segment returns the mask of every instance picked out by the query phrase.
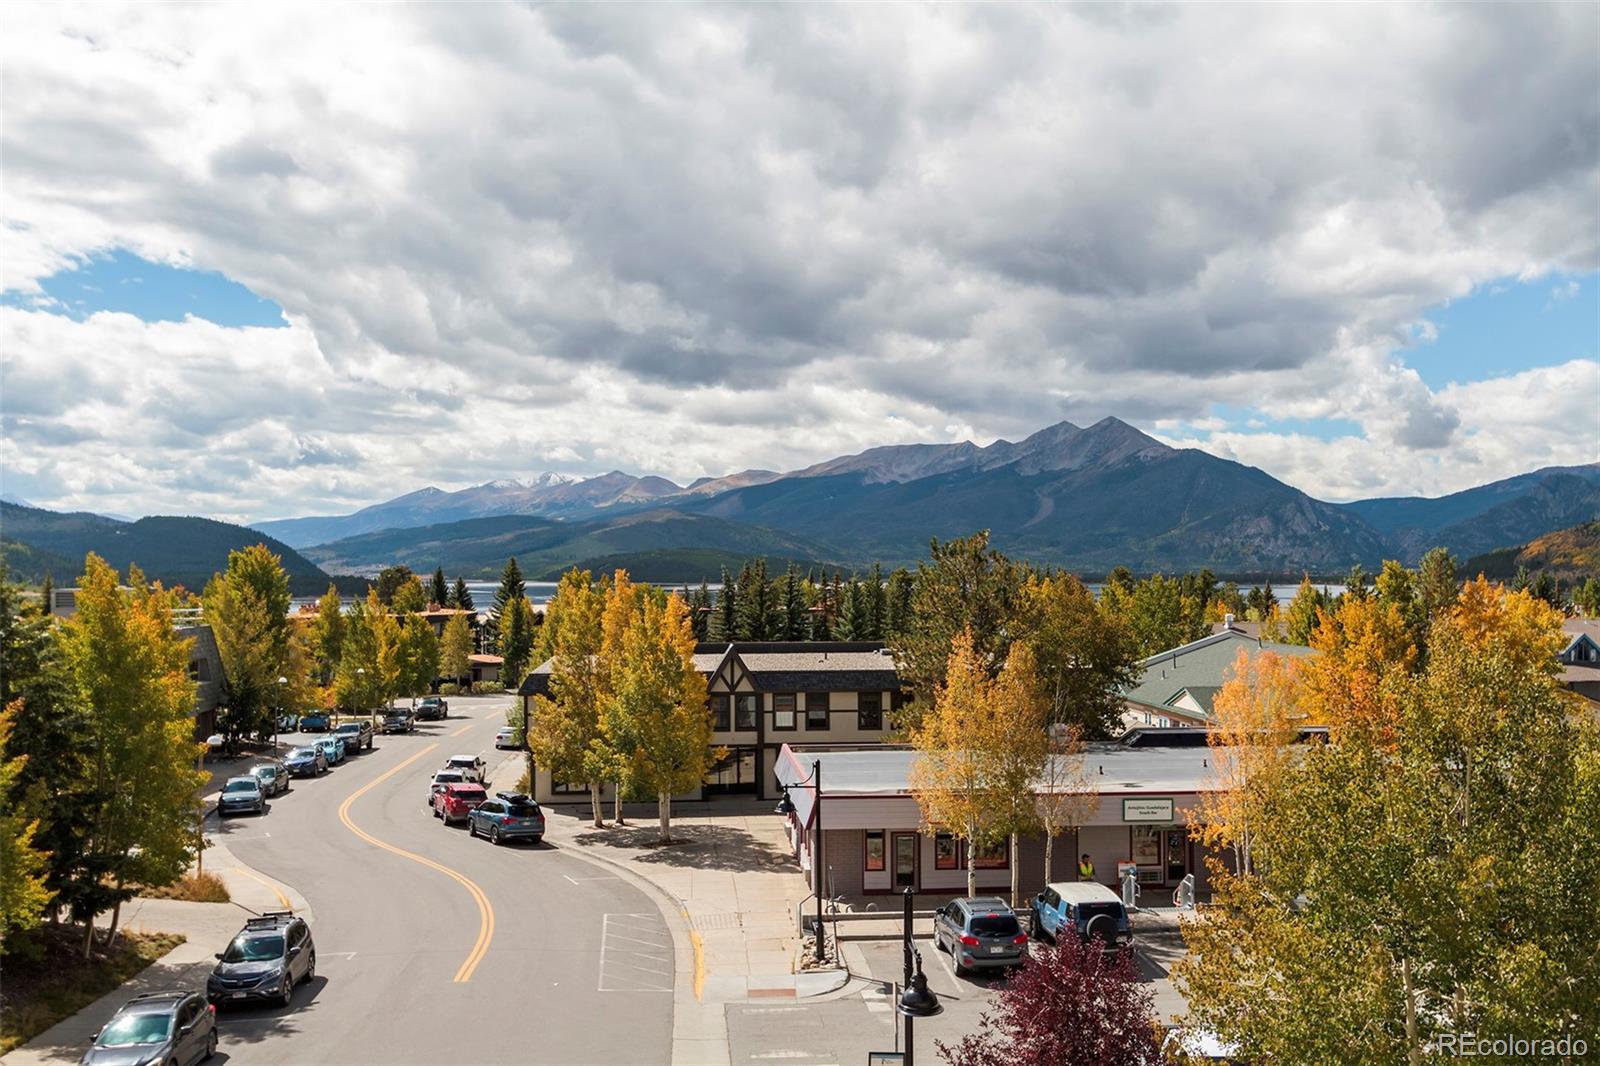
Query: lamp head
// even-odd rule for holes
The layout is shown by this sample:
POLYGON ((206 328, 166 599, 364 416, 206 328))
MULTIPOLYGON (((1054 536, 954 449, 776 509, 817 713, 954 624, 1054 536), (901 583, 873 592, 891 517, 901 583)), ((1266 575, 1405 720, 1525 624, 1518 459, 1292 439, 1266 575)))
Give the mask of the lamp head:
POLYGON ((786 788, 781 799, 775 809, 775 813, 784 817, 788 817, 794 814, 796 809, 786 788))
POLYGON ((937 996, 928 987, 926 978, 921 966, 920 953, 917 954, 917 967, 910 984, 901 994, 897 1008, 899 1014, 913 1018, 923 1018, 938 1015, 944 1009, 937 996))

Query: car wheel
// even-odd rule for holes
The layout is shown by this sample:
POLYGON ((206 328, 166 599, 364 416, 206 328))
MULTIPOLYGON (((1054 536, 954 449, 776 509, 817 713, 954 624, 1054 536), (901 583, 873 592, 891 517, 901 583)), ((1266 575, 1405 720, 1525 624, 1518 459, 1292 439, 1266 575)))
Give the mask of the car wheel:
POLYGON ((540 835, 536 835, 529 837, 530 846, 537 846, 541 844, 542 840, 542 834, 540 835))
POLYGON ((210 1060, 216 1053, 218 1046, 218 1037, 216 1029, 214 1027, 208 1035, 206 1051, 204 1057, 205 1060, 210 1060))
POLYGON ((281 1007, 286 1008, 292 1004, 293 983, 289 975, 285 973, 279 995, 279 1003, 281 1007))
POLYGON ((310 954, 306 973, 303 980, 308 983, 314 979, 316 970, 316 958, 314 949, 310 954))
POLYGON ((467 826, 470 837, 476 838, 478 834, 475 820, 469 815, 467 826))
POLYGON ((490 843, 498 847, 503 843, 501 834, 498 826, 493 826, 490 831, 490 843))

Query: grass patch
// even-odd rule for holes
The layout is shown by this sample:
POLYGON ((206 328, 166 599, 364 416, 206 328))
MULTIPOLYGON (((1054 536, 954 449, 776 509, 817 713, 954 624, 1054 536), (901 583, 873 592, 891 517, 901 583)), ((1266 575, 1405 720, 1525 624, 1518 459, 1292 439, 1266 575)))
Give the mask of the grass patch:
POLYGON ((139 892, 140 897, 211 903, 229 903, 231 899, 225 883, 220 877, 209 873, 202 873, 198 875, 186 875, 173 884, 159 888, 142 887, 139 892))
POLYGON ((5 981, 0 996, 0 1054, 6 1053, 113 990, 186 940, 182 934, 120 932, 110 950, 96 946, 89 960, 82 958, 82 929, 70 926, 45 927, 32 931, 23 943, 12 945, 4 963, 5 981))

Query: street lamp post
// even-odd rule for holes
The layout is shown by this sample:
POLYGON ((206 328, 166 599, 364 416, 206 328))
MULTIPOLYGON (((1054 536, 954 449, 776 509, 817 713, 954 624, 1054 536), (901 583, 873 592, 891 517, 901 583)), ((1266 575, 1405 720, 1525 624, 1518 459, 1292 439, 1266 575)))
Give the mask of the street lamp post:
POLYGON ((903 937, 904 943, 904 989, 897 1005, 897 1012, 905 1018, 905 1048, 903 1066, 914 1066, 914 1019, 920 1017, 932 1017, 942 1012, 943 1008, 936 995, 928 988, 919 953, 912 945, 912 932, 914 888, 906 887, 904 894, 903 937))
POLYGON ((815 853, 813 857, 814 891, 817 903, 815 960, 820 964, 824 959, 825 949, 823 919, 824 880, 823 876, 825 847, 822 820, 822 795, 820 785, 821 759, 815 759, 812 774, 800 782, 782 785, 784 794, 776 812, 787 817, 796 812, 788 789, 810 787, 814 792, 813 818, 816 837, 815 853))
POLYGON ((274 718, 274 736, 273 759, 277 758, 279 747, 279 731, 281 720, 285 711, 284 695, 288 681, 286 677, 281 675, 277 678, 278 706, 277 713, 274 718))
MULTIPOLYGON (((364 678, 366 671, 362 668, 358 667, 356 671, 356 686, 353 695, 353 703, 359 702, 362 698, 364 694, 364 678)), ((352 709, 359 713, 359 708, 352 709)))

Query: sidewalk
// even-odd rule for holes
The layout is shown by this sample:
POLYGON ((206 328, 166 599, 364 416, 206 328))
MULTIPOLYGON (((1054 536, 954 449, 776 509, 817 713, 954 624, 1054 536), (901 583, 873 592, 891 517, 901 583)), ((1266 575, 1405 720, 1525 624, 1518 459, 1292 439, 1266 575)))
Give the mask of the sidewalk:
MULTIPOLYGON (((138 994, 180 987, 204 991, 206 978, 215 964, 214 954, 223 949, 250 916, 269 910, 291 908, 310 919, 310 909, 299 893, 240 863, 223 844, 213 844, 205 850, 205 869, 223 878, 233 900, 225 904, 137 898, 122 906, 120 927, 131 931, 177 933, 185 935, 186 941, 119 987, 0 1058, 2 1066, 37 1066, 78 1062, 93 1036, 123 1004, 138 994)), ((109 912, 96 920, 103 927, 109 920, 109 912)))

